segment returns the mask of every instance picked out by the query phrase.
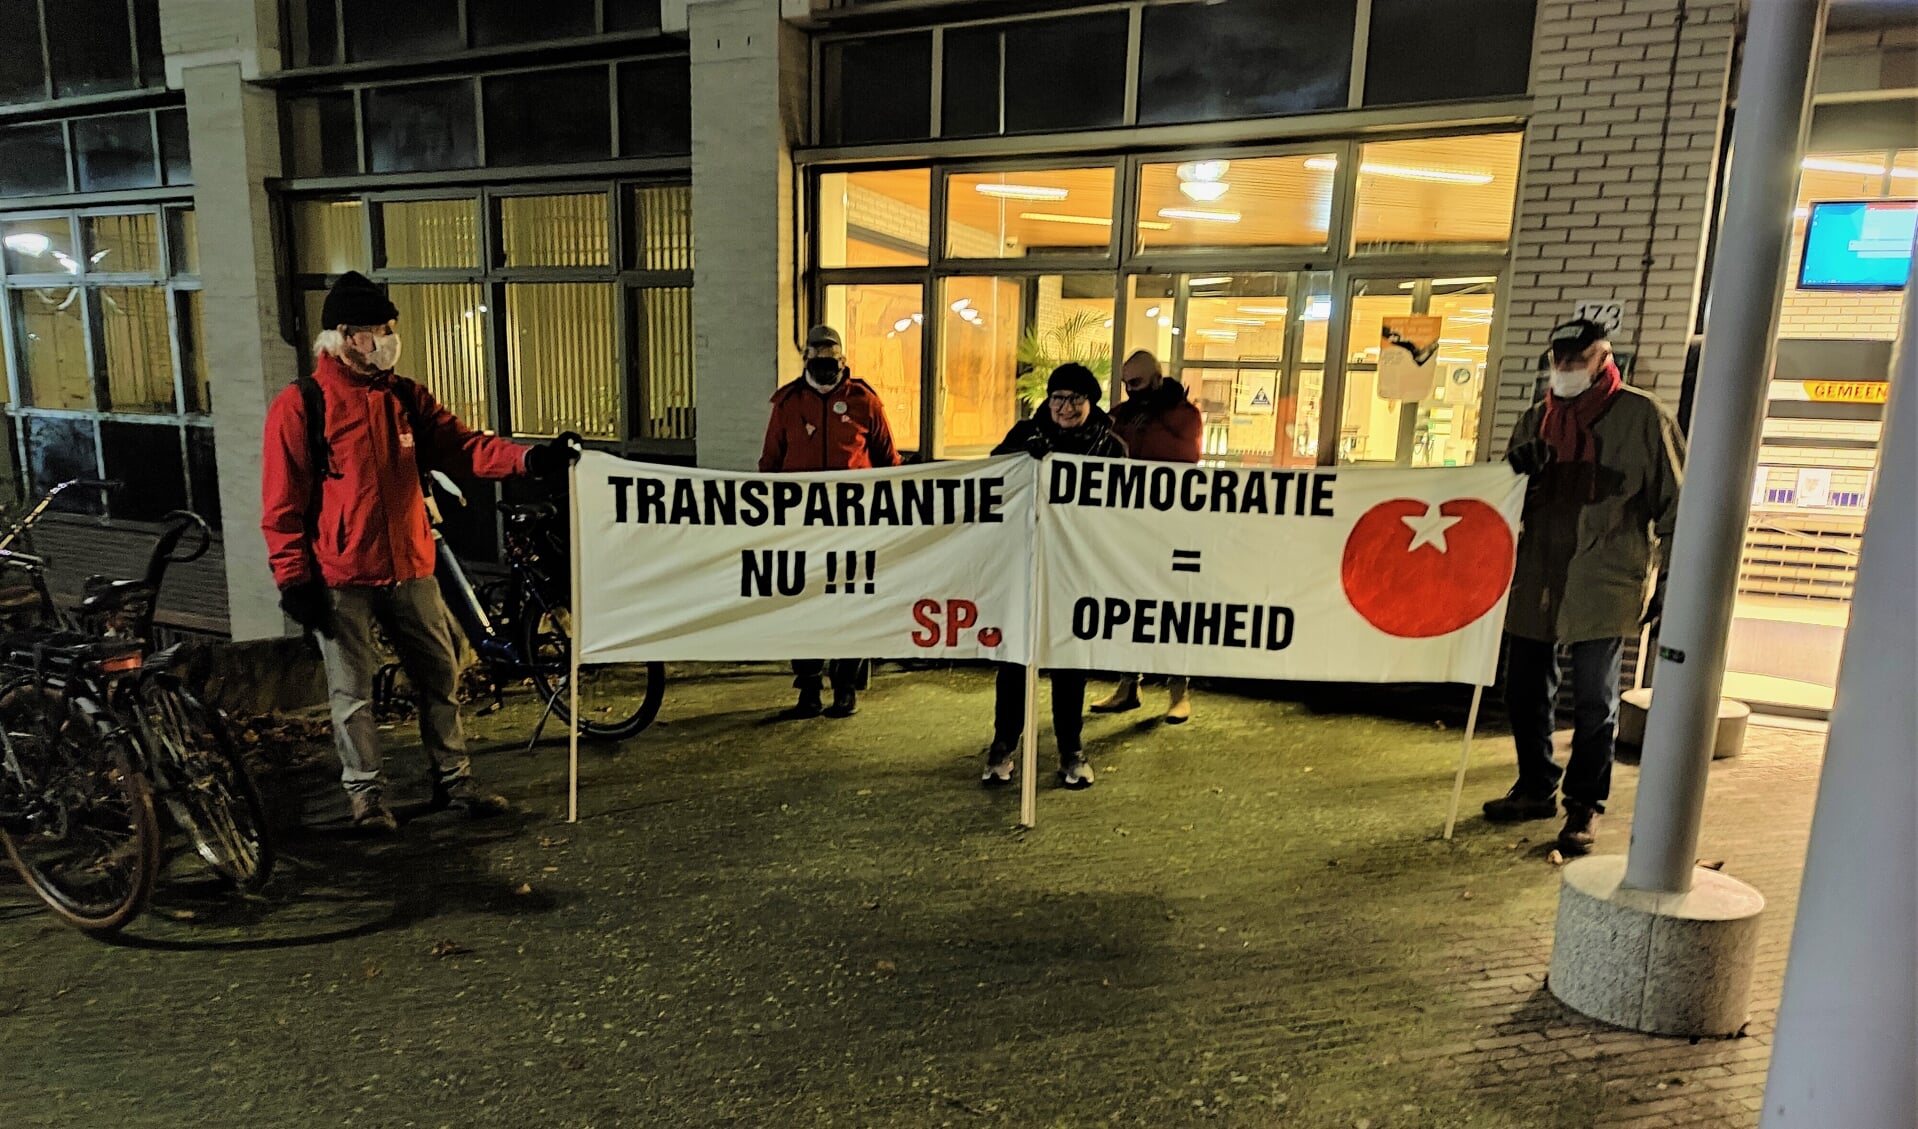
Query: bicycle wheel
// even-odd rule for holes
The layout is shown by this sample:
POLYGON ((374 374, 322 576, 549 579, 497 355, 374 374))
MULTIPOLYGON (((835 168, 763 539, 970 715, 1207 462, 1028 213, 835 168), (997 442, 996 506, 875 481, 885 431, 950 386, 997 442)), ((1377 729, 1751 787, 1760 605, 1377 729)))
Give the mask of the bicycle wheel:
POLYGON ((142 679, 136 690, 141 736, 154 760, 154 771, 167 785, 160 795, 176 824, 185 831, 207 866, 242 890, 255 890, 266 882, 274 860, 263 803, 218 713, 197 699, 172 677, 157 675, 142 679))
POLYGON ((0 833, 7 854, 33 891, 60 917, 88 932, 107 933, 120 929, 143 909, 159 873, 163 844, 146 779, 134 768, 136 751, 113 724, 90 716, 76 703, 51 690, 28 683, 16 683, 0 691, 0 735, 12 788, 18 792, 17 815, 0 833))
MULTIPOLYGON (((665 688, 665 668, 662 662, 581 665, 579 691, 581 735, 600 740, 620 740, 636 735, 656 720, 665 688)), ((522 605, 519 616, 525 652, 533 668, 535 685, 544 699, 556 697, 554 714, 570 724, 570 612, 562 606, 548 610, 530 595, 522 605)))

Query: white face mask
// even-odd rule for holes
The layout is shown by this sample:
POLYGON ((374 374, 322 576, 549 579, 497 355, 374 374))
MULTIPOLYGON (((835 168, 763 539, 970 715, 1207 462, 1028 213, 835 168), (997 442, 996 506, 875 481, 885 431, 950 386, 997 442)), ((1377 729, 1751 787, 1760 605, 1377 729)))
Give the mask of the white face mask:
POLYGON ((1592 386, 1596 375, 1596 364, 1585 368, 1566 370, 1555 368, 1551 369, 1550 386, 1553 394, 1562 399, 1569 399, 1581 394, 1592 386))
POLYGON ((395 368, 401 353, 401 339, 397 333, 391 333, 376 339, 375 347, 368 356, 368 361, 380 371, 389 371, 395 368))

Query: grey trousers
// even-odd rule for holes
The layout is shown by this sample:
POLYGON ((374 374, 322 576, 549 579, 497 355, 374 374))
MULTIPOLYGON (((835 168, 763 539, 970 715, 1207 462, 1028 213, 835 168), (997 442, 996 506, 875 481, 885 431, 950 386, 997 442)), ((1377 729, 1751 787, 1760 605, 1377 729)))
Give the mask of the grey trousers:
POLYGON ((388 587, 351 587, 330 589, 333 618, 330 632, 318 637, 328 679, 331 714, 345 789, 350 793, 379 789, 383 782, 379 734, 372 707, 373 679, 382 660, 372 637, 375 621, 384 629, 419 700, 422 739, 437 781, 447 784, 469 776, 470 768, 457 700, 458 668, 450 617, 434 579, 428 577, 388 587))

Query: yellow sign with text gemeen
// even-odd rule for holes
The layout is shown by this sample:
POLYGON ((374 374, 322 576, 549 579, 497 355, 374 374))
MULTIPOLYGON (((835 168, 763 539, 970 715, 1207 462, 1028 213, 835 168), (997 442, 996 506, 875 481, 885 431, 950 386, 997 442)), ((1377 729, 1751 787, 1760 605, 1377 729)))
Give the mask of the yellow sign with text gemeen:
POLYGON ((1833 402, 1883 404, 1887 401, 1888 382, 1878 381, 1805 381, 1804 385, 1809 399, 1816 402, 1833 402))

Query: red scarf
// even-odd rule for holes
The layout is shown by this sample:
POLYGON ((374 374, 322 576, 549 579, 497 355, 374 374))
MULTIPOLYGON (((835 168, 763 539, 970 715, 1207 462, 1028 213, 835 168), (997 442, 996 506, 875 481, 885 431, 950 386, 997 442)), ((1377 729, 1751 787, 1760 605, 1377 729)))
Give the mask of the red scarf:
POLYGON ((1584 393, 1569 399, 1562 399, 1548 389, 1539 434, 1552 448, 1559 463, 1595 463, 1598 454, 1593 428, 1621 392, 1622 380, 1615 363, 1608 357, 1592 384, 1584 393))

